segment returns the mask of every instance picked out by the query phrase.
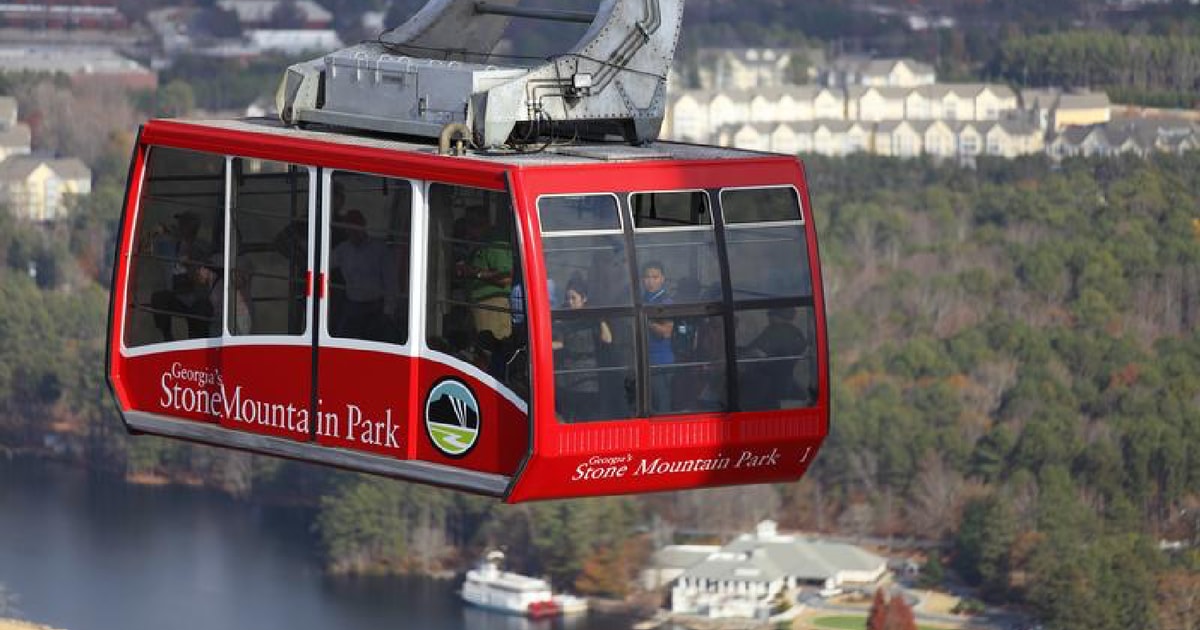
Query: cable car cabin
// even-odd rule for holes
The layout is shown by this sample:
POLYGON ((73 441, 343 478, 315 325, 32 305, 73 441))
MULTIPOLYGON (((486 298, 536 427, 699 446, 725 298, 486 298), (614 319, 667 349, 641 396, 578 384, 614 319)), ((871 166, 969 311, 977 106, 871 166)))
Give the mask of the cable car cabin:
POLYGON ((286 127, 268 121, 154 121, 143 126, 132 163, 112 296, 108 375, 128 429, 435 484, 519 501, 796 480, 802 476, 828 432, 827 344, 816 241, 802 168, 795 158, 689 145, 577 145, 534 152, 440 156, 434 146, 286 127))

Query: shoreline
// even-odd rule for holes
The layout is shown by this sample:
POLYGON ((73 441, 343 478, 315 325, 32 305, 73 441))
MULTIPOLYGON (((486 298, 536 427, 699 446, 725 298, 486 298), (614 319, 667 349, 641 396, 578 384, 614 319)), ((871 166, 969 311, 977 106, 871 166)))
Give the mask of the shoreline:
POLYGON ((0 630, 61 630, 50 626, 22 620, 0 617, 0 630))

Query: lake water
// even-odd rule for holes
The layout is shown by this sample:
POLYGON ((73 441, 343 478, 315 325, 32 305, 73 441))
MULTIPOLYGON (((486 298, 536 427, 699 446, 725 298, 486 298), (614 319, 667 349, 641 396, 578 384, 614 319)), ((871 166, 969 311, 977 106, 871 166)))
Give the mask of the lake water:
POLYGON ((634 619, 590 613, 579 619, 532 621, 466 607, 456 597, 457 582, 417 578, 333 578, 324 574, 301 515, 293 509, 264 507, 199 490, 134 486, 59 465, 0 460, 0 582, 15 599, 16 617, 67 630, 349 630, 394 628, 516 630, 605 630, 629 628, 634 619))

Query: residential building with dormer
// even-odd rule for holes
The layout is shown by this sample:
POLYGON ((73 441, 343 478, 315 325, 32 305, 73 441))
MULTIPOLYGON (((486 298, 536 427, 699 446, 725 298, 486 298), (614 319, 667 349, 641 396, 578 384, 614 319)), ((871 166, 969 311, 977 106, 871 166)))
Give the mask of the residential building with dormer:
POLYGON ((904 58, 891 58, 883 59, 857 55, 845 55, 835 59, 819 72, 820 83, 828 87, 838 87, 847 88, 853 86, 880 87, 916 87, 936 84, 936 73, 933 67, 927 64, 904 58))
POLYGON ((695 63, 697 88, 715 90, 745 90, 759 88, 767 88, 812 81, 817 77, 816 68, 823 62, 824 56, 821 49, 781 48, 704 48, 697 51, 695 63))
POLYGON ((931 66, 904 59, 872 59, 848 56, 836 59, 819 72, 819 83, 798 85, 782 83, 776 69, 756 75, 763 87, 748 88, 673 90, 669 93, 662 134, 663 138, 783 153, 814 153, 839 157, 861 152, 902 158, 924 156, 969 164, 984 156, 1011 158, 1023 155, 1047 153, 1053 158, 1124 153, 1179 152, 1196 149, 1196 121, 1180 119, 1132 124, 1113 121, 1114 108, 1106 93, 1075 89, 1028 89, 1017 92, 1007 85, 983 83, 937 83, 931 66))
POLYGON ((664 138, 786 153, 809 152, 838 156, 864 152, 903 157, 930 155, 940 159, 972 160, 981 155, 1013 156, 1042 150, 1044 135, 1021 110, 1019 96, 1009 86, 994 84, 938 84, 931 67, 909 60, 867 60, 853 58, 836 60, 824 73, 825 84, 779 85, 754 89, 715 89, 674 91, 669 97, 663 131, 664 138))

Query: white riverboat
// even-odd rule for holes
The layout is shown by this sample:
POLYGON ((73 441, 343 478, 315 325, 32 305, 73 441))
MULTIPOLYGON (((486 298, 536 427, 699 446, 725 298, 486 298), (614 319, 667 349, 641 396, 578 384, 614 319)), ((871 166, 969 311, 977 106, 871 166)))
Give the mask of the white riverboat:
POLYGON ((586 612, 586 600, 568 595, 554 596, 548 581, 502 570, 503 552, 493 551, 488 553, 475 569, 468 571, 461 592, 462 599, 470 604, 484 608, 510 614, 532 617, 544 617, 586 612))

